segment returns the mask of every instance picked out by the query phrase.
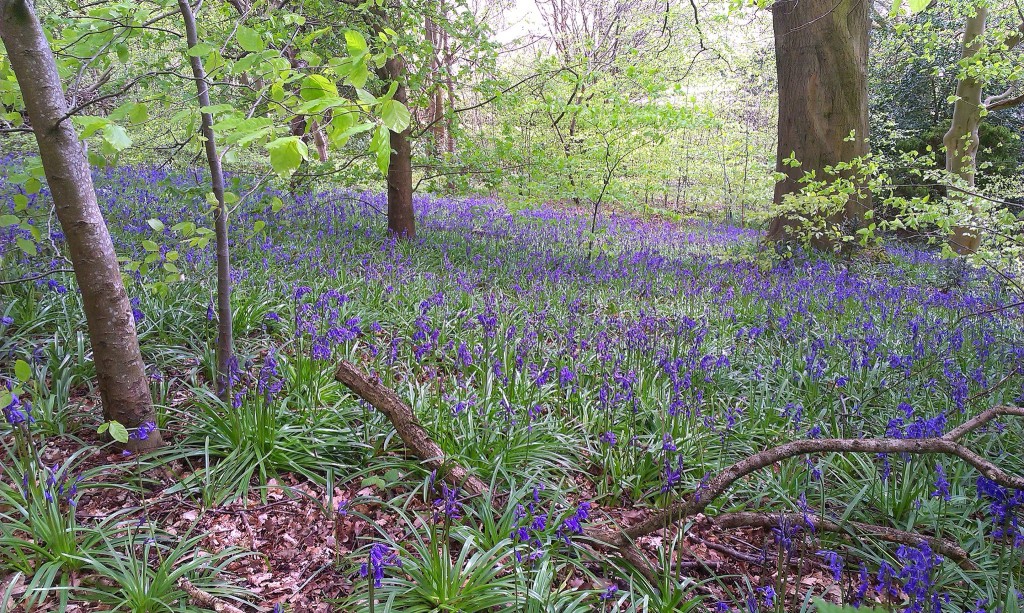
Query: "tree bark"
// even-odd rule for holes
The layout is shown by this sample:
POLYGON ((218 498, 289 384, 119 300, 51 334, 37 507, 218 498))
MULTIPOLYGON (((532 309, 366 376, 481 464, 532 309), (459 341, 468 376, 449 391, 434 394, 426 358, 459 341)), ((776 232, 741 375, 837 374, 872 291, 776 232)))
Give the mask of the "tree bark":
MULTIPOLYGON (((217 311, 218 323, 216 384, 218 396, 226 402, 231 400, 233 343, 230 249, 228 230, 228 213, 225 201, 225 184, 223 171, 216 145, 212 114, 201 111, 201 127, 207 161, 211 176, 211 187, 218 204, 214 214, 217 264, 217 311)), ((205 70, 200 57, 190 55, 190 63, 197 89, 197 97, 200 108, 211 106, 205 70)), ((185 28, 188 48, 198 45, 197 29, 194 15, 188 0, 177 0, 185 28)))
MULTIPOLYGON (((969 75, 958 81, 951 125, 942 140, 946 150, 946 170, 964 181, 969 189, 975 186, 976 163, 979 140, 978 130, 981 120, 982 98, 982 82, 969 75)), ((988 8, 980 5, 975 8, 975 14, 966 19, 961 59, 967 60, 979 52, 986 27, 988 8)), ((951 248, 958 254, 972 254, 980 247, 981 236, 976 226, 954 226, 948 241, 951 248)), ((977 214, 977 206, 971 205, 971 214, 977 214)))
MULTIPOLYGON (((410 137, 412 127, 407 127, 403 132, 390 131, 391 154, 387 177, 387 195, 388 199, 387 212, 389 233, 405 240, 415 240, 415 219, 412 200, 413 191, 412 176, 412 157, 410 137)), ((381 72, 381 78, 387 83, 394 82, 398 84, 393 99, 407 105, 408 99, 405 81, 405 63, 401 57, 396 56, 387 60, 381 72)))
MULTIPOLYGON (((40 156, 59 222, 64 233, 82 298, 105 419, 118 421, 130 429, 136 429, 148 422, 156 423, 149 384, 139 346, 131 307, 112 242, 98 204, 85 149, 68 117, 68 108, 54 58, 32 3, 27 0, 0 0, 0 35, 17 79, 38 145, 40 156)), ((152 449, 163 444, 159 430, 154 430, 144 439, 132 438, 128 448, 137 451, 152 449)))
MULTIPOLYGON (((798 181, 807 173, 812 171, 819 180, 825 176, 825 167, 852 160, 868 153, 867 66, 870 21, 868 0, 814 0, 779 0, 772 8, 779 90, 777 170, 786 177, 775 185, 774 202, 780 205, 785 195, 800 191, 802 184, 798 181), (798 167, 787 166, 783 161, 792 155, 802 164, 798 167)), ((841 211, 827 221, 836 223, 858 220, 871 202, 853 195, 841 211)), ((767 237, 770 241, 792 239, 793 221, 777 217, 771 222, 767 237)), ((814 245, 818 247, 830 246, 828 240, 814 245)))

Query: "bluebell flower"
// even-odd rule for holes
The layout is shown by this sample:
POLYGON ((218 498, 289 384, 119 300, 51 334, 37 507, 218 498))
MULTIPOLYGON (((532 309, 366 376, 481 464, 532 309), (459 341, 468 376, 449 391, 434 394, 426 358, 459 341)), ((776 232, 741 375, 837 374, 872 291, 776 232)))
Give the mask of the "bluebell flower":
POLYGON ((589 502, 582 502, 577 507, 575 513, 564 519, 558 531, 558 536, 567 544, 571 544, 571 534, 583 534, 583 525, 589 518, 589 510, 590 506, 589 502))
POLYGON ((898 577, 903 580, 903 590, 909 598, 909 605, 905 611, 909 613, 942 613, 942 605, 945 595, 939 592, 935 584, 935 573, 944 559, 940 556, 933 553, 927 541, 922 541, 918 547, 910 547, 902 544, 896 551, 896 557, 904 563, 898 577))
POLYGON ((4 417, 11 425, 16 426, 27 423, 32 423, 34 420, 31 414, 31 402, 20 400, 17 395, 12 394, 10 402, 3 410, 4 417))
POLYGON ((391 567, 401 567, 402 563, 397 554, 388 545, 381 543, 375 543, 371 548, 370 554, 367 562, 362 563, 359 571, 360 577, 365 578, 372 576, 374 586, 378 588, 381 587, 386 568, 391 567))
POLYGON ((935 489, 931 494, 931 496, 940 498, 945 501, 949 501, 951 498, 949 487, 950 485, 946 477, 943 466, 940 462, 935 468, 936 472, 935 489))
POLYGON ((157 427, 155 423, 151 421, 147 421, 136 428, 134 432, 130 434, 130 438, 142 441, 147 440, 157 427))
POLYGON ((433 504, 435 508, 433 516, 435 523, 439 523, 443 520, 447 523, 460 519, 462 506, 458 496, 458 488, 450 488, 447 484, 442 483, 442 493, 440 497, 434 500, 433 504))
POLYGON ((817 555, 823 558, 828 565, 829 569, 832 574, 834 581, 839 582, 842 578, 843 562, 839 554, 833 551, 825 550, 817 552, 817 555))

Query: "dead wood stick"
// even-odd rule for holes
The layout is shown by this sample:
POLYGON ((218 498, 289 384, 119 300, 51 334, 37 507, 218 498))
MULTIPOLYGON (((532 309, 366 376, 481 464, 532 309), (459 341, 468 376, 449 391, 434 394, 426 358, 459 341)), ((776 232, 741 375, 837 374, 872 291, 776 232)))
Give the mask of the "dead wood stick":
POLYGON ((216 597, 198 588, 185 577, 181 577, 177 582, 177 585, 186 592, 193 604, 203 607, 211 609, 217 613, 245 613, 242 609, 222 599, 216 597))
POLYGON ((471 473, 457 461, 447 461, 444 452, 419 423, 410 407, 400 399, 394 391, 384 386, 377 380, 368 376, 353 364, 345 360, 341 360, 336 371, 335 378, 358 396, 387 417, 409 451, 431 469, 436 471, 447 481, 474 496, 487 494, 489 488, 481 479, 471 473))

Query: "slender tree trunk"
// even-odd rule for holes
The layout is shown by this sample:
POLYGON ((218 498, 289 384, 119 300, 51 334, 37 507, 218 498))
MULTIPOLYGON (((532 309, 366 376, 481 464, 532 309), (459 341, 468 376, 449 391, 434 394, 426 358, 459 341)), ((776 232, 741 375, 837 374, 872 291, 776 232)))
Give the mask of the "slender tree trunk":
MULTIPOLYGON (((316 120, 311 120, 310 130, 319 159, 323 162, 327 162, 329 158, 329 147, 323 130, 321 126, 316 120)), ((324 117, 324 124, 329 124, 329 117, 324 117)))
MULTIPOLYGON (((777 170, 787 176, 775 186, 774 201, 779 205, 785 195, 800 191, 799 179, 813 170, 818 179, 824 178, 824 167, 848 161, 868 153, 867 80, 866 76, 869 36, 869 4, 866 0, 816 0, 779 0, 772 9, 779 88, 777 170), (782 161, 794 154, 802 166, 788 167, 782 161)), ((837 223, 848 220, 856 222, 871 203, 853 195, 842 211, 829 221, 837 223)), ((794 229, 786 219, 776 218, 770 225, 767 238, 771 240, 787 240, 794 229)), ((830 246, 826 243, 815 247, 830 246)))
MULTIPOLYGON (((66 241, 82 297, 105 419, 117 421, 131 429, 155 420, 148 380, 139 347, 132 310, 123 282, 116 254, 98 204, 84 146, 73 127, 54 58, 33 6, 29 0, 0 0, 0 35, 22 92, 25 105, 35 133, 46 178, 66 241)), ((155 429, 144 440, 132 439, 128 448, 139 451, 155 448, 162 444, 160 433, 155 429)))
MULTIPOLYGON (((206 112, 201 112, 201 126, 207 161, 211 175, 212 190, 218 204, 215 213, 215 226, 217 269, 217 295, 218 313, 217 364, 216 383, 218 396, 225 401, 231 401, 233 342, 231 299, 231 274, 228 217, 224 194, 224 176, 216 145, 212 115, 206 112)), ((205 71, 200 57, 190 56, 190 62, 197 89, 197 99, 201 109, 211 105, 205 71)), ((178 0, 185 28, 188 48, 198 45, 197 29, 194 15, 188 0, 178 0)))
MULTIPOLYGON (((390 132, 391 147, 392 151, 387 175, 388 217, 388 229, 390 233, 406 240, 413 240, 415 236, 415 219, 412 200, 413 189, 412 184, 412 161, 410 135, 412 127, 408 127, 402 132, 390 132)), ((398 83, 393 99, 406 105, 408 101, 405 79, 405 64, 401 57, 396 56, 386 61, 381 77, 386 81, 398 83)))
MULTIPOLYGON (((946 151, 946 170, 962 179, 970 187, 975 187, 976 159, 979 144, 979 127, 981 120, 982 98, 982 82, 969 75, 958 82, 951 126, 944 136, 943 141, 946 151)), ((968 59, 978 53, 985 30, 988 13, 987 7, 979 5, 975 10, 975 14, 967 18, 962 49, 962 59, 968 59)), ((980 245, 981 236, 977 228, 972 226, 956 226, 948 240, 950 247, 959 254, 969 254, 975 252, 980 245)), ((971 206, 971 213, 977 213, 977 207, 971 206)))

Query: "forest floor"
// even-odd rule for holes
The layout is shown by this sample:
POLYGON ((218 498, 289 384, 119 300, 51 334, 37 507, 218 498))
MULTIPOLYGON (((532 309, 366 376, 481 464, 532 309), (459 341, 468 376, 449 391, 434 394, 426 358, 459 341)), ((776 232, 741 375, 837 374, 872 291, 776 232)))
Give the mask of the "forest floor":
MULTIPOLYGON (((421 198, 417 203, 420 238, 407 244, 383 237, 382 196, 341 192, 294 196, 268 188, 256 191, 233 216, 234 320, 238 364, 231 403, 217 400, 209 384, 215 360, 214 253, 195 229, 206 226, 205 187, 192 177, 145 169, 98 173, 98 189, 119 253, 143 265, 128 279, 166 447, 141 457, 123 454, 96 433, 101 424, 78 296, 68 274, 0 288, 0 378, 31 406, 32 424, 0 430, 5 452, 0 484, 0 610, 183 610, 230 606, 301 611, 590 611, 814 611, 816 600, 900 610, 1014 610, 1021 578, 1018 517, 1024 496, 985 481, 964 461, 932 455, 811 453, 776 462, 737 481, 700 513, 637 539, 654 577, 591 541, 594 527, 633 526, 679 499, 697 496, 712 478, 734 462, 787 441, 826 438, 925 438, 944 434, 989 407, 1024 403, 1024 306, 996 277, 899 244, 850 260, 798 257, 782 261, 759 249, 755 230, 612 213, 600 215, 595 236, 587 212, 558 207, 514 211, 486 199, 421 198), (334 378, 337 362, 347 359, 398 393, 446 456, 490 485, 488 497, 450 487, 404 447, 390 422, 334 378), (823 517, 844 527, 837 532, 816 529, 815 520, 738 526, 739 511, 823 517), (855 521, 918 536, 897 544, 856 527, 855 521), (969 565, 929 548, 940 541, 964 548, 969 565)), ((1003 418, 975 433, 969 446, 1014 474, 1024 473, 1020 423, 1003 418)), ((0 251, 8 278, 61 266, 54 254, 21 254, 17 226, 0 229, 0 251)))

